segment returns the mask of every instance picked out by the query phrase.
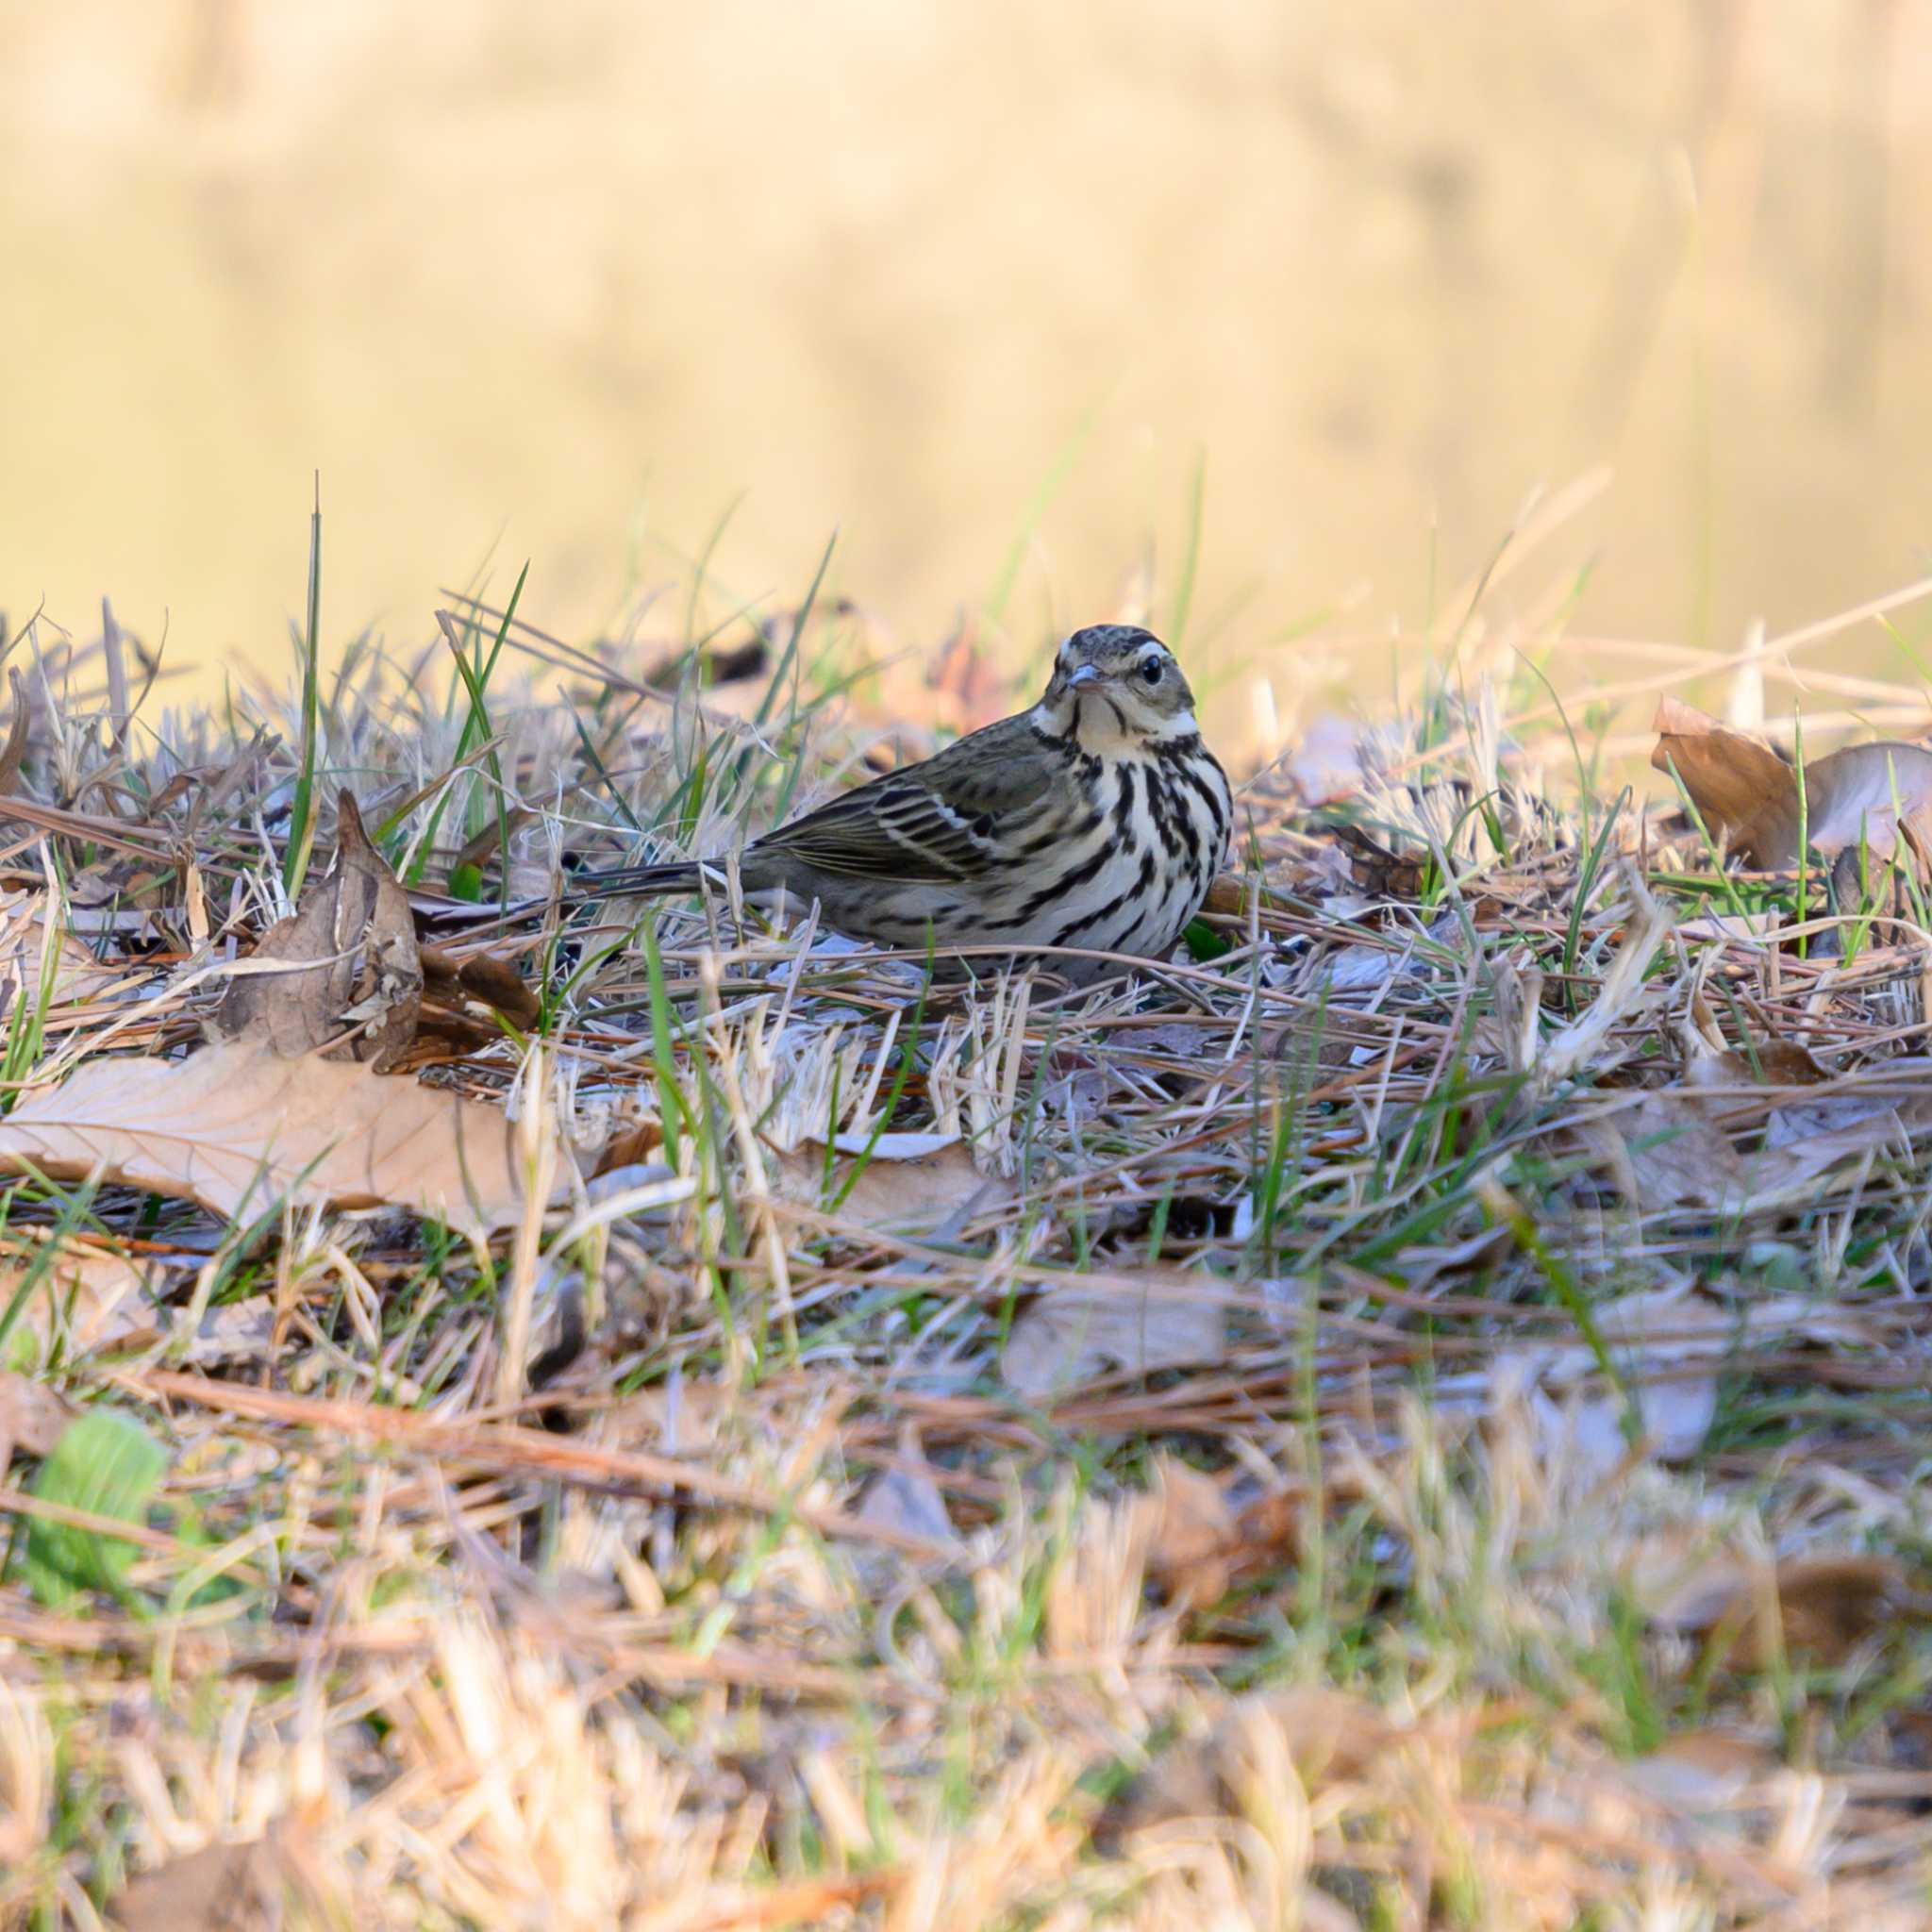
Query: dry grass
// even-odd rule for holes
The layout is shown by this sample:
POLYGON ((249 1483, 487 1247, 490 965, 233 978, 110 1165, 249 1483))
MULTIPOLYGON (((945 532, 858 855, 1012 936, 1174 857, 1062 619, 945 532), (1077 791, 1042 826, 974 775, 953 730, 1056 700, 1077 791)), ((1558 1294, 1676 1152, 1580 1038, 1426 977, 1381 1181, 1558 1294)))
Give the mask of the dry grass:
MULTIPOLYGON (((6 1347, 73 1404, 137 1419, 165 1456, 108 1587, 58 1600, 19 1561, 36 1525, 104 1546, 105 1495, 53 1494, 23 1456, 0 1496, 19 1533, 0 1604, 0 1925, 191 1924, 979 1928, 1913 1928, 1932 1910, 1926 1551, 1925 931, 1908 901, 1834 922, 1821 878, 1724 873, 1674 808, 1588 797, 1592 765, 1505 647, 1555 642, 1557 615, 1530 637, 1444 636, 1404 714, 1378 721, 1350 800, 1313 812, 1282 770, 1249 784, 1253 860, 1189 961, 1086 995, 991 974, 977 991, 824 940, 672 908, 642 927, 551 899, 559 867, 659 841, 711 849, 855 772, 877 743, 839 618, 779 630, 755 683, 695 695, 675 666, 573 660, 564 708, 494 661, 473 697, 365 648, 318 691, 314 796, 345 784, 448 954, 517 960, 542 1004, 528 1024, 420 1037, 415 1075, 507 1104, 530 1169, 608 1174, 481 1249, 388 1209, 279 1214, 242 1230, 131 1188, 13 1184, 3 1235, 27 1295, 6 1347), (102 1265, 134 1269, 147 1325, 83 1321, 102 1265), (451 873, 538 908, 506 919, 441 891, 451 873)), ((11 887, 64 890, 74 929, 115 978, 16 1001, 5 1074, 14 1106, 99 1052, 175 1051, 276 913, 305 740, 301 710, 267 694, 126 728, 140 668, 95 652, 18 651, 32 725, 5 810, 11 887)))

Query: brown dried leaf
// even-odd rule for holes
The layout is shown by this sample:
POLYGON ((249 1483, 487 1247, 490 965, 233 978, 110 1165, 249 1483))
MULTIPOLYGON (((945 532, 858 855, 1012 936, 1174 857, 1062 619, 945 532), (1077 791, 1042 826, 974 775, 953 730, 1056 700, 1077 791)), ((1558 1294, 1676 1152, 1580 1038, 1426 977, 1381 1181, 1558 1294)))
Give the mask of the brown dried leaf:
POLYGON ((1222 1483, 1171 1456, 1162 1456, 1158 1465, 1156 1491, 1151 1499, 1154 1514, 1146 1561, 1148 1579, 1162 1589, 1170 1601, 1184 1607, 1210 1605, 1225 1595, 1231 1576, 1233 1553, 1240 1547, 1235 1516, 1222 1483))
POLYGON ((50 1386, 35 1377, 12 1371, 0 1370, 0 1472, 4 1472, 15 1448, 41 1458, 50 1454, 75 1412, 50 1386))
POLYGON ((1769 746, 1668 695, 1660 701, 1653 724, 1659 736, 1650 760, 1655 770, 1676 773, 1713 840, 1724 838, 1755 868, 1771 868, 1795 862, 1800 810, 1795 774, 1769 746))
POLYGON ((130 1882, 109 1906, 108 1922, 121 1932, 291 1932, 293 1927, 326 1922, 304 1872, 299 1847, 284 1841, 294 1834, 284 1831, 245 1842, 217 1842, 175 1858, 130 1882))
POLYGON ((177 867, 149 857, 125 856, 98 862, 73 875, 68 884, 68 896, 72 904, 84 909, 116 905, 125 906, 165 891, 175 885, 179 875, 177 867))
POLYGON ((107 1058, 86 1063, 64 1087, 32 1097, 0 1124, 0 1172, 41 1171, 61 1179, 104 1178, 194 1200, 226 1220, 259 1212, 279 1199, 340 1207, 400 1206, 473 1235, 516 1223, 522 1215, 524 1191, 511 1126, 500 1110, 405 1078, 381 1076, 367 1064, 322 1058, 284 1059, 260 1039, 208 1046, 182 1061, 107 1058))
POLYGON ((17 789, 28 741, 31 709, 21 675, 16 669, 8 672, 14 702, 5 749, 0 751, 0 795, 9 794, 17 789))
POLYGON ((1172 1746, 1110 1805, 1096 1827, 1096 1837, 1104 1845, 1134 1831, 1184 1820, 1242 1815, 1256 1795, 1257 1774, 1274 1754, 1266 1748, 1271 1742, 1284 1749, 1309 1798, 1331 1784, 1357 1781, 1372 1774, 1397 1730, 1376 1707, 1346 1692, 1323 1687, 1303 1688, 1252 1693, 1234 1702, 1205 1735, 1172 1746))
POLYGON ((1303 1497, 1290 1491, 1257 1494, 1237 1510, 1226 1481, 1195 1470, 1174 1456, 1162 1456, 1157 1464, 1155 1491, 1145 1500, 1152 1518, 1146 1558, 1146 1576, 1179 1608, 1203 1607, 1219 1601, 1237 1578, 1278 1559, 1299 1531, 1303 1497))
POLYGON ((281 962, 298 970, 252 974, 234 980, 208 1029, 219 1040, 258 1039, 284 1058, 305 1055, 332 1041, 326 1058, 370 1060, 379 1071, 396 1064, 415 1036, 425 978, 407 894, 366 836, 353 797, 345 791, 339 795, 338 858, 332 874, 312 885, 295 913, 271 928, 256 950, 256 963, 281 962))
POLYGON ((1790 1041, 1766 1039, 1755 1041, 1748 1051, 1736 1049, 1695 1053, 1687 1059, 1684 1084, 1692 1088, 1786 1088, 1815 1085, 1829 1079, 1829 1074, 1806 1048, 1790 1041))
POLYGON ((1622 1765, 1624 1779, 1646 1796, 1680 1811, 1718 1811, 1732 1808, 1751 1787, 1775 1775, 1783 1768, 1779 1757, 1766 1743, 1719 1729, 1703 1729, 1674 1734, 1651 1753, 1622 1765))
POLYGON ((1650 760, 1657 770, 1675 769, 1713 839, 1722 836, 1755 868, 1779 869, 1798 863, 1801 824, 1810 845, 1828 857, 1865 841, 1876 857, 1890 856, 1901 822, 1912 824, 1922 835, 1932 834, 1932 750, 1893 741, 1843 748, 1807 764, 1802 807, 1796 772, 1768 746, 1669 696, 1660 702, 1654 723, 1660 737, 1650 760))
POLYGON ((1015 1323, 1001 1357, 1001 1377, 1014 1392, 1032 1399, 1061 1395, 1109 1368, 1134 1376, 1178 1365, 1217 1365, 1226 1358, 1226 1317, 1210 1280, 1198 1274, 1149 1270, 1113 1283, 1055 1285, 1042 1292, 1015 1323))
POLYGON ((496 1010, 519 1026, 529 1027, 539 1019, 542 1008, 538 996, 510 961, 482 954, 459 960, 441 948, 425 946, 419 949, 427 996, 447 1000, 473 1000, 496 1010))
MULTIPOLYGON (((30 1010, 38 1008, 49 946, 49 895, 40 891, 0 892, 0 1000, 10 1013, 24 993, 30 1010)), ((53 949, 50 997, 56 1003, 83 1001, 115 981, 122 974, 100 964, 83 942, 64 929, 53 949)))
POLYGON ((1806 766, 1808 842, 1827 858, 1858 846, 1862 838, 1874 858, 1888 858, 1895 849, 1900 825, 1912 827, 1924 850, 1932 833, 1932 751, 1907 743, 1882 741, 1842 748, 1806 766))
POLYGON ((40 1238, 25 1231, 10 1231, 0 1239, 0 1307, 6 1306, 30 1270, 40 1267, 35 1291, 23 1312, 23 1324, 47 1343, 58 1332, 67 1355, 82 1354, 153 1327, 150 1290, 158 1270, 117 1248, 67 1239, 50 1261, 42 1263, 40 1238))
POLYGON ((1862 1643, 1905 1618, 1920 1624, 1932 1619, 1932 1594, 1915 1588, 1900 1563, 1890 1557, 1850 1555, 1794 1557, 1778 1562, 1774 1573, 1732 1556, 1718 1557, 1677 1582, 1650 1610, 1653 1623, 1673 1632, 1716 1640, 1726 1658, 1740 1647, 1746 1668, 1764 1669, 1780 1651, 1805 1654, 1826 1665, 1839 1663, 1862 1643))
POLYGON ((793 1149, 774 1153, 771 1162, 771 1191, 776 1198, 827 1212, 842 1224, 862 1227, 925 1232, 1005 1204, 1013 1197, 1010 1183, 979 1173, 965 1143, 954 1136, 913 1133, 879 1135, 863 1165, 853 1177, 854 1160, 838 1157, 862 1155, 873 1138, 860 1133, 834 1136, 828 1180, 825 1143, 808 1139, 793 1149))
POLYGON ((1365 778, 1357 726, 1330 712, 1312 720, 1295 749, 1283 760, 1282 768, 1305 807, 1313 808, 1353 798, 1362 790, 1365 778))
POLYGON ((1740 1203, 1746 1191, 1745 1164, 1724 1134, 1675 1092, 1648 1093, 1632 1108, 1619 1109, 1586 1128, 1586 1136, 1608 1166, 1621 1192, 1647 1212, 1687 1207, 1712 1208, 1740 1203))
POLYGON ((919 709, 924 717, 937 711, 940 721, 961 732, 974 730, 1005 715, 1012 707, 1011 681, 994 655, 981 647, 974 624, 963 619, 941 646, 926 675, 930 700, 919 709))
POLYGON ((916 1430, 908 1423, 900 1428, 897 1462, 879 1471, 868 1485, 856 1511, 858 1520, 874 1526, 910 1533, 941 1544, 958 1541, 943 1496, 925 1459, 916 1430))

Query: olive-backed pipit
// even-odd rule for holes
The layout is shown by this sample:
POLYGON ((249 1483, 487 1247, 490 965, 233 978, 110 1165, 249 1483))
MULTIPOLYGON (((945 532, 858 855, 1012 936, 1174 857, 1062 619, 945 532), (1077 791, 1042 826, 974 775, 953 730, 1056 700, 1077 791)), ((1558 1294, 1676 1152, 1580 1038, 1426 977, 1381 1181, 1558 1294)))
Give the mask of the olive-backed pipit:
MULTIPOLYGON (((819 902, 825 922, 845 934, 902 948, 985 945, 1071 948, 1140 957, 1164 956, 1199 907, 1225 854, 1233 816, 1229 781, 1199 733, 1190 686, 1171 651, 1144 628, 1108 625, 1079 629, 1061 643, 1047 690, 1032 708, 964 737, 929 758, 861 786, 746 844, 738 865, 746 896, 819 902)), ((722 869, 682 861, 592 874, 579 882, 595 895, 690 893, 722 869)), ((1057 970, 1085 980, 1106 970, 1096 962, 1055 961, 1057 970)))

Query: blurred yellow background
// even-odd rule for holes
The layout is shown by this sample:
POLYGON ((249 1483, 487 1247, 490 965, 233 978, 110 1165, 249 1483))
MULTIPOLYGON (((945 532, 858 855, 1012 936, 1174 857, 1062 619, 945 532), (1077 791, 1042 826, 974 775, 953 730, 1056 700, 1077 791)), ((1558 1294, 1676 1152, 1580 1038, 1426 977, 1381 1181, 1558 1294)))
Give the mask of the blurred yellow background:
MULTIPOLYGON (((1015 646, 1111 608, 1148 552, 1171 590, 1197 458, 1206 461, 1202 550, 1190 637, 1203 653, 1263 654, 1295 624, 1341 607, 1362 630, 1424 615, 1432 593, 1478 572, 1527 499, 1605 461, 1614 482, 1557 540, 1563 570, 1597 558, 1585 606, 1593 633, 1728 643, 1760 612, 1776 630, 1916 575, 1932 522, 1932 9, 1891 0, 1120 0, 1083 6, 1020 0, 497 4, 497 0, 0 0, 0 608, 94 633, 100 593, 175 661, 279 663, 303 591, 311 472, 323 475, 327 641, 373 623, 399 643, 429 637, 438 586, 534 561, 525 613, 577 640, 621 626, 741 497, 717 555, 720 596, 795 598, 836 526, 836 584, 920 647, 988 599, 1058 466, 1066 473, 1027 542, 1006 620, 1015 646)), ((644 634, 678 631, 682 592, 645 613, 644 634)))

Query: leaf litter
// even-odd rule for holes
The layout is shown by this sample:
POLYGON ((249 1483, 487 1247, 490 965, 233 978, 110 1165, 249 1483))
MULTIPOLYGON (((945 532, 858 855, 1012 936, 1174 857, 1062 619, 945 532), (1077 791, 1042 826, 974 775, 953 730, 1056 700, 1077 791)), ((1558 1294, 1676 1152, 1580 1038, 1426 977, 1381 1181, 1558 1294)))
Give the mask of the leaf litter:
MULTIPOLYGON (((1778 840, 1796 770, 1671 718, 1685 780, 1729 770, 1732 793, 1584 802, 1554 781, 1570 751, 1474 586, 1451 685, 1243 787, 1253 875, 1218 881, 1206 920, 1222 953, 1077 996, 1042 981, 933 986, 848 945, 668 904, 635 929, 560 892, 568 869, 729 845, 879 752, 819 654, 896 648, 870 612, 793 610, 711 646, 757 669, 700 706, 673 641, 577 649, 481 605, 455 604, 451 638, 483 674, 448 706, 379 647, 345 666, 329 737, 357 750, 334 868, 282 902, 302 714, 258 693, 144 758, 127 716, 36 708, 3 800, 66 876, 97 887, 86 984, 17 1046, 6 1117, 6 1264, 21 1299, 1 1389, 27 1425, 0 1498, 50 1560, 0 1581, 0 1789, 29 1822, 0 1885, 0 1917, 74 1892, 188 1926, 251 1910, 325 1924, 1080 1925, 1466 1924, 1546 1929, 1680 1907, 1700 1926, 1917 1927, 1927 1880, 1924 1513, 1913 1449, 1928 1423, 1925 961, 1898 902, 1879 916, 1778 840), (113 758, 118 817, 61 805, 113 758), (97 1451, 48 1491, 46 1464, 96 1417, 97 1451), (561 691, 507 675, 521 652, 542 658, 561 691), (149 1444, 113 1482, 124 1422, 149 1444)), ((1854 818, 1871 855, 1881 766, 1913 858, 1917 761, 1870 747, 1806 767, 1813 850, 1854 818)), ((934 723, 979 715, 998 687, 970 637, 931 685, 934 723)), ((52 690, 92 647, 35 638, 52 690)))

